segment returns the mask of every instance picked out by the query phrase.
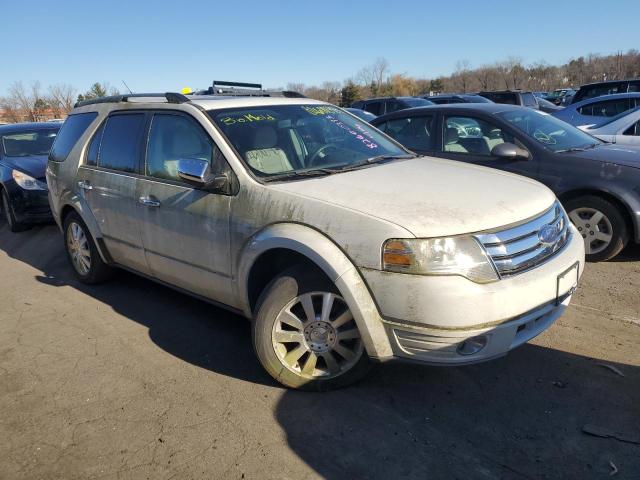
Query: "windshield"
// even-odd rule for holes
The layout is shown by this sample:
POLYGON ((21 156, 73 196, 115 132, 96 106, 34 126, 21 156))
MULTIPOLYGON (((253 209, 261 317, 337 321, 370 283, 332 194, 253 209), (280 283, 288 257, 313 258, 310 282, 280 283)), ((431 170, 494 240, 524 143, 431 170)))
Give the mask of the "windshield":
POLYGON ((520 109, 516 111, 510 111, 499 113, 497 115, 531 138, 542 144, 547 148, 555 152, 590 148, 601 143, 599 140, 564 122, 546 113, 540 111, 529 109, 520 109))
POLYGON ((325 170, 326 174, 350 167, 365 166, 377 160, 412 156, 408 152, 398 146, 369 124, 357 119, 338 108, 330 105, 311 104, 307 105, 281 105, 208 111, 210 116, 253 172, 260 177, 280 177, 287 174, 325 170))
POLYGON ((406 97, 402 99, 405 103, 411 107, 418 107, 431 105, 435 104, 431 101, 426 99, 420 98, 406 98, 406 97))
POLYGON ((45 129, 47 130, 27 131, 23 131, 2 135, 2 144, 5 156, 10 157, 22 157, 40 155, 48 155, 48 154, 59 129, 45 129))

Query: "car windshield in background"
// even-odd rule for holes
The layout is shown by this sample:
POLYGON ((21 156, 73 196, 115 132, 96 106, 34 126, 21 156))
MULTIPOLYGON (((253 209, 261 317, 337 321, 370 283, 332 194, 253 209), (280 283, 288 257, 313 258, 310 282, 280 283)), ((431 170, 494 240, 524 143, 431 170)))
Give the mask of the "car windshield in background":
POLYGON ((601 143, 599 140, 564 122, 550 115, 540 111, 528 109, 522 109, 523 110, 501 112, 497 115, 525 134, 539 142, 549 149, 555 152, 583 150, 592 147, 601 143))
POLYGON ((420 107, 425 106, 432 105, 435 104, 431 101, 426 99, 418 98, 403 98, 404 102, 411 107, 420 107))
POLYGON ((328 105, 309 104, 305 105, 280 105, 265 107, 255 107, 209 111, 209 115, 255 174, 261 177, 281 178, 289 176, 333 173, 396 158, 406 158, 412 155, 388 139, 369 124, 357 119, 338 108, 328 105))
POLYGON ((47 130, 29 131, 24 131, 8 134, 2 136, 2 143, 4 155, 8 157, 21 157, 41 155, 48 155, 54 140, 55 140, 58 130, 56 129, 47 130))

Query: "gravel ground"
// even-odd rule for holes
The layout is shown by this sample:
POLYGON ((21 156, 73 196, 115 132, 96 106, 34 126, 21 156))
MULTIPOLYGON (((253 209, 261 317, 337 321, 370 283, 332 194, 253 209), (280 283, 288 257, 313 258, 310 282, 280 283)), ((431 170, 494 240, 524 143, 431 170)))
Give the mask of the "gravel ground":
POLYGON ((63 253, 61 237, 54 226, 40 227, 15 235, 0 227, 0 479, 150 478, 163 479, 448 478, 607 478, 617 468, 616 479, 640 479, 640 247, 629 248, 618 261, 589 265, 569 310, 548 332, 502 359, 481 365, 446 369, 395 363, 377 366, 366 380, 349 389, 321 394, 298 393, 280 388, 262 370, 252 352, 246 320, 123 271, 108 285, 85 287, 75 282, 63 253), (583 433, 584 427, 622 438, 603 438, 583 433))

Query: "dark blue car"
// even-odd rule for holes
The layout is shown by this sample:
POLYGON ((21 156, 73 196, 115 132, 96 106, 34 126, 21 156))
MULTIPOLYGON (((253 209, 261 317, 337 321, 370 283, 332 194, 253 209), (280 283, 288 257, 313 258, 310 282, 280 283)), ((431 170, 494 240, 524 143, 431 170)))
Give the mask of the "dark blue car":
POLYGON ((13 124, 0 126, 0 194, 3 215, 11 231, 15 232, 25 229, 31 224, 52 221, 48 200, 48 194, 45 173, 49 151, 62 124, 57 122, 48 123, 31 123, 13 124))

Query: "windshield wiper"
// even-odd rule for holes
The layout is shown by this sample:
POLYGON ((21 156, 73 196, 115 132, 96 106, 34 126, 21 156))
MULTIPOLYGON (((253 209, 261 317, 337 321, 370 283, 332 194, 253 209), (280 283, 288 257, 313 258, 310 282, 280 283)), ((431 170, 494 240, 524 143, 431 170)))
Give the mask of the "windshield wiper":
POLYGON ((349 165, 333 170, 335 172, 343 172, 347 171, 356 170, 373 164, 380 163, 390 160, 415 158, 419 155, 412 154, 408 155, 391 155, 388 154, 384 155, 380 155, 368 158, 366 160, 349 165))
POLYGON ((268 182, 298 178, 313 177, 331 175, 329 174, 337 173, 337 171, 329 169, 323 168, 318 169, 287 172, 270 176, 263 178, 263 182, 268 182))
POLYGON ((589 149, 595 148, 596 146, 600 145, 599 143, 595 143, 587 146, 581 147, 573 147, 566 149, 556 151, 556 153, 561 153, 580 152, 585 151, 589 149))

